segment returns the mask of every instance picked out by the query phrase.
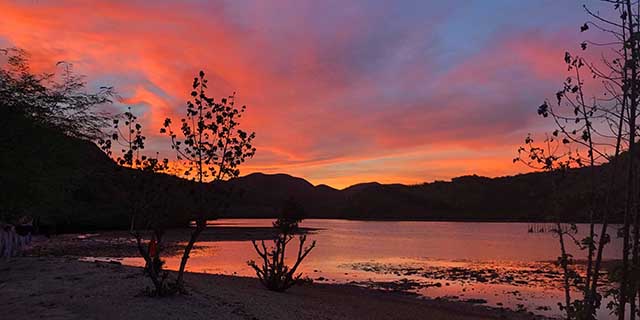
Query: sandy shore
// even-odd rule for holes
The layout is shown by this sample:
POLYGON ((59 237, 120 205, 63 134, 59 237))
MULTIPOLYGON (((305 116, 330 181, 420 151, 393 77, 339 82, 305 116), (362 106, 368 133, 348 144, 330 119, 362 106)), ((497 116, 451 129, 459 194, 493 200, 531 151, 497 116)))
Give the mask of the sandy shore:
POLYGON ((110 263, 80 262, 73 258, 51 257, 19 257, 7 262, 0 262, 0 311, 10 319, 32 319, 36 318, 57 319, 470 319, 528 319, 532 316, 507 311, 487 309, 469 304, 419 299, 415 297, 396 293, 384 292, 346 285, 331 285, 315 284, 294 287, 285 293, 275 293, 264 289, 256 279, 204 274, 187 274, 186 279, 190 295, 165 298, 149 298, 142 293, 145 287, 149 285, 140 268, 128 267, 110 263))

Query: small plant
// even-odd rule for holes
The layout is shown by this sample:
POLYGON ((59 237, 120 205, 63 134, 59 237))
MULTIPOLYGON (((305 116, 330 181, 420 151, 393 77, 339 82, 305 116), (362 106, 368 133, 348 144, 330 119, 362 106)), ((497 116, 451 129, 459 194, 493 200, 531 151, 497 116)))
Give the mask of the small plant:
POLYGON ((294 201, 288 201, 285 205, 281 217, 276 220, 273 224, 276 234, 273 241, 274 243, 273 247, 267 248, 263 239, 259 246, 256 240, 252 241, 254 248, 262 260, 262 264, 258 265, 257 261, 251 260, 246 263, 253 268, 261 282, 267 289, 278 292, 282 292, 303 280, 301 273, 295 274, 303 259, 312 251, 316 244, 315 239, 308 248, 304 246, 307 239, 304 233, 298 237, 299 241, 298 250, 295 262, 291 268, 285 263, 285 256, 286 248, 290 241, 294 238, 294 234, 299 231, 299 224, 302 220, 302 210, 294 201))

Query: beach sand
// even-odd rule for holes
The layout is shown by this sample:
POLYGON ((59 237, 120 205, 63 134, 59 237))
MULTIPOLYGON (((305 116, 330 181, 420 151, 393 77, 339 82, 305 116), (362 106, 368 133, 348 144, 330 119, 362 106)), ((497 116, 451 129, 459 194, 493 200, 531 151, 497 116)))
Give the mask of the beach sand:
POLYGON ((527 314, 485 308, 463 303, 429 300, 399 293, 379 291, 347 285, 312 284, 297 286, 284 293, 271 292, 263 288, 257 279, 207 274, 187 274, 185 278, 189 294, 160 298, 152 298, 145 295, 143 289, 151 284, 142 275, 142 269, 104 262, 82 262, 70 257, 20 257, 0 262, 0 307, 2 318, 11 319, 256 319, 530 319, 527 314))
MULTIPOLYGON (((0 319, 251 319, 465 319, 534 319, 527 313, 493 308, 456 301, 426 299, 399 291, 384 291, 343 284, 307 284, 296 286, 283 293, 272 292, 265 289, 256 278, 196 273, 189 273, 184 276, 189 294, 154 299, 144 293, 151 283, 142 273, 142 269, 109 262, 83 262, 78 259, 89 256, 134 257, 138 255, 133 239, 126 231, 110 231, 90 234, 75 234, 59 235, 50 239, 39 236, 25 253, 26 257, 16 257, 8 261, 0 261, 0 319)), ((227 240, 269 239, 273 233, 272 228, 236 228, 215 227, 206 229, 200 240, 214 241, 227 240)), ((167 232, 165 254, 179 253, 189 230, 178 229, 167 232)))

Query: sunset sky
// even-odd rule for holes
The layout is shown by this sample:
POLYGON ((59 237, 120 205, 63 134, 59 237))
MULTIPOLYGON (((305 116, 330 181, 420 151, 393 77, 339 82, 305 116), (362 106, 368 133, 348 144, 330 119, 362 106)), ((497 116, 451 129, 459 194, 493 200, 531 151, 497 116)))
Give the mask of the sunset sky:
POLYGON ((75 72, 86 75, 90 87, 113 85, 124 100, 114 107, 123 111, 127 104, 141 117, 150 141, 148 149, 172 157, 167 138, 157 133, 164 117, 181 117, 193 77, 203 68, 209 78, 212 97, 222 97, 237 91, 237 102, 248 106, 243 126, 256 132, 257 155, 242 168, 242 172, 286 173, 304 178, 315 184, 327 184, 339 189, 358 182, 411 183, 448 179, 467 174, 498 176, 527 171, 511 161, 527 133, 540 134, 553 125, 535 114, 543 99, 553 97, 567 74, 563 59, 565 51, 579 52, 580 44, 589 35, 578 32, 586 17, 581 4, 592 5, 591 1, 492 1, 488 0, 468 1, 241 1, 88 1, 0 0, 0 47, 16 46, 30 51, 35 68, 52 68, 59 59, 74 63, 75 72))

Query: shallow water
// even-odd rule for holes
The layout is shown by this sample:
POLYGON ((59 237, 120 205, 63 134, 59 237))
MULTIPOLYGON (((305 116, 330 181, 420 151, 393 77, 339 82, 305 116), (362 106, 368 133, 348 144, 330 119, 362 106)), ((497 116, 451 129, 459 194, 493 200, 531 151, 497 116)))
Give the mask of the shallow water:
MULTIPOLYGON (((409 291, 426 297, 476 301, 490 306, 524 310, 548 316, 561 316, 557 304, 562 298, 560 271, 553 265, 559 254, 559 242, 549 233, 529 233, 527 223, 410 222, 324 220, 311 219, 303 221, 302 226, 319 229, 308 235, 309 241, 316 240, 317 246, 303 264, 301 271, 319 283, 351 283, 380 289, 409 291)), ((199 242, 203 249, 193 253, 188 265, 188 271, 250 276, 256 276, 245 261, 258 258, 250 241, 246 241, 199 242)), ((224 219, 211 222, 216 225, 245 227, 270 226, 272 220, 256 219, 224 219)), ((614 239, 604 252, 605 260, 619 259, 621 250, 621 241, 614 239)), ((584 253, 572 244, 569 249, 576 259, 584 258, 584 253)), ((172 269, 177 268, 179 257, 169 257, 166 265, 172 269)), ((133 265, 142 265, 141 259, 125 258, 122 263, 133 265)), ((587 225, 579 225, 579 240, 587 231, 587 225)), ((606 320, 608 311, 602 310, 598 317, 606 320)), ((296 243, 292 243, 292 248, 298 247, 296 243)))

